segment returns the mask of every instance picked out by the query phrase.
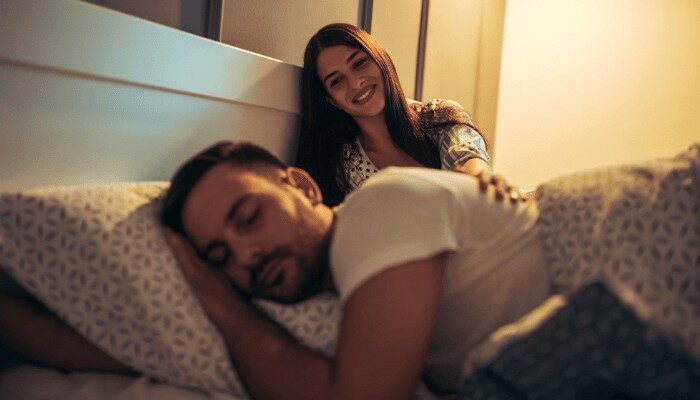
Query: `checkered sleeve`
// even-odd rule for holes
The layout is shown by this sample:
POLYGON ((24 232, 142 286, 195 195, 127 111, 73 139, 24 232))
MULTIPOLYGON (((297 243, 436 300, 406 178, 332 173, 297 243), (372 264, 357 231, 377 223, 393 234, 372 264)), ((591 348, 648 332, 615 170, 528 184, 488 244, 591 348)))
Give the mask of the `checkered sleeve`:
POLYGON ((458 124, 446 125, 435 128, 433 136, 439 146, 441 165, 442 169, 450 170, 457 166, 461 165, 473 158, 479 158, 490 164, 490 157, 486 149, 486 144, 482 136, 474 129, 466 125, 458 124))

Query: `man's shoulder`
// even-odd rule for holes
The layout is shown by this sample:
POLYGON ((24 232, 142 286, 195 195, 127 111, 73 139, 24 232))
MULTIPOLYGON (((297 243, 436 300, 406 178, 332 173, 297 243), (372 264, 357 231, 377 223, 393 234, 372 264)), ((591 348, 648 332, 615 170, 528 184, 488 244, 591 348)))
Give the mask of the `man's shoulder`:
POLYGON ((446 171, 421 167, 388 167, 383 169, 373 176, 371 180, 368 180, 363 187, 364 191, 377 191, 389 189, 411 191, 417 188, 424 188, 427 186, 439 187, 444 186, 444 179, 451 174, 446 171))
POLYGON ((462 196, 458 193, 471 184, 467 181, 472 178, 465 175, 447 171, 418 167, 388 167, 383 169, 366 181, 359 189, 348 196, 344 203, 343 208, 355 212, 361 212, 370 208, 375 208, 391 210, 402 209, 410 209, 418 204, 436 204, 449 199, 462 196))

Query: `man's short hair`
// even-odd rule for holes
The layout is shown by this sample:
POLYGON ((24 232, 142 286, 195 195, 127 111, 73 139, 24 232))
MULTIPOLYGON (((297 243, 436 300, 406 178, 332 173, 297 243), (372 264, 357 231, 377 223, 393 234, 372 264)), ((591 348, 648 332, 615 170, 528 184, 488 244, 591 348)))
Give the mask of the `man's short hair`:
POLYGON ((267 165, 281 169, 287 169, 286 165, 271 153, 259 146, 248 142, 241 142, 221 141, 200 152, 187 161, 180 167, 171 180, 171 184, 164 198, 160 215, 160 221, 163 226, 181 234, 185 234, 182 218, 182 210, 185 202, 190 192, 197 183, 210 169, 224 162, 239 166, 252 166, 258 164, 267 165))

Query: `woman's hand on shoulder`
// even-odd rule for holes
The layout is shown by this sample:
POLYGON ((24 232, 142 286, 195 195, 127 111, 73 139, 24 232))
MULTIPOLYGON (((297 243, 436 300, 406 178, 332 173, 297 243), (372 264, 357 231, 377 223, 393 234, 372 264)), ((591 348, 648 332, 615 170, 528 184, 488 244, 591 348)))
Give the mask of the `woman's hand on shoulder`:
POLYGON ((478 158, 472 158, 466 162, 453 168, 454 171, 477 177, 480 191, 487 192, 489 187, 493 186, 496 200, 509 199, 511 203, 523 202, 529 199, 525 193, 515 186, 508 184, 506 179, 502 175, 493 173, 488 163, 478 158))

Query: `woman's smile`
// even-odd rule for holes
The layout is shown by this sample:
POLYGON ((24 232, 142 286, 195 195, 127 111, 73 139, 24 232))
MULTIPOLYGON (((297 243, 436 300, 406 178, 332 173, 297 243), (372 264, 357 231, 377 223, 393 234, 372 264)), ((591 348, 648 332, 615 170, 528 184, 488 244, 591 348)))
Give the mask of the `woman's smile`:
POLYGON ((354 104, 361 105, 367 103, 373 96, 376 90, 376 84, 372 84, 374 85, 369 85, 362 89, 353 97, 352 101, 354 104))

